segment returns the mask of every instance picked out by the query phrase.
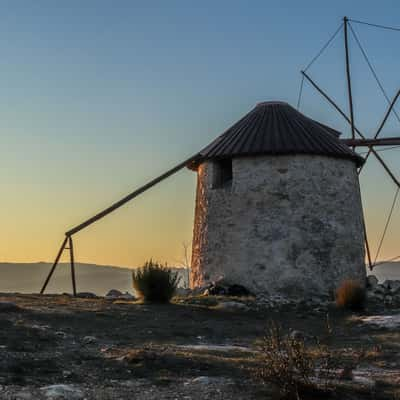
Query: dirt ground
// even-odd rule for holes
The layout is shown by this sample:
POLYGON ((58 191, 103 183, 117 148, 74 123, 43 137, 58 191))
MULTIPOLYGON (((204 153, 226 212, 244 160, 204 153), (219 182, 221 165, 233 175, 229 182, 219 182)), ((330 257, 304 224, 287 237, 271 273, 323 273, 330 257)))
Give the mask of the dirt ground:
MULTIPOLYGON (((78 391, 60 398, 111 399, 267 399, 278 398, 274 387, 261 383, 256 373, 262 361, 258 352, 258 345, 271 321, 277 321, 286 332, 298 331, 312 342, 316 336, 328 345, 347 364, 352 363, 357 378, 340 384, 330 397, 339 399, 400 399, 400 330, 364 324, 357 315, 341 312, 334 309, 315 311, 293 306, 272 310, 217 310, 212 307, 218 299, 182 299, 171 305, 152 305, 96 299, 77 299, 64 295, 22 295, 0 294, 0 301, 15 302, 18 309, 0 311, 0 399, 40 399, 55 398, 44 388, 50 385, 66 384, 78 391)), ((398 314, 400 310, 390 310, 390 314, 398 314)))

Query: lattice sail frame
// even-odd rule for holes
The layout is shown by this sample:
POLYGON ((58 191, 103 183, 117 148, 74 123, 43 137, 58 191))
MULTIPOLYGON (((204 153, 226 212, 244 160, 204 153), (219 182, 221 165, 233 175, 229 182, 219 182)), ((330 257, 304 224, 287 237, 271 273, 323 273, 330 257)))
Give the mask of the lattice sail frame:
MULTIPOLYGON (((365 162, 372 153, 397 187, 394 197, 378 247, 376 254, 373 261, 371 255, 367 234, 367 230, 364 223, 365 243, 367 256, 370 269, 381 263, 377 263, 377 259, 379 255, 400 192, 400 181, 374 147, 379 146, 389 146, 400 147, 400 137, 382 138, 378 138, 384 127, 391 113, 395 115, 400 123, 400 118, 394 107, 400 95, 400 89, 391 101, 388 96, 375 71, 350 22, 367 25, 377 28, 385 29, 400 32, 400 28, 397 28, 364 22, 343 17, 343 22, 317 54, 301 73, 302 75, 297 105, 299 110, 300 107, 303 89, 305 80, 345 119, 351 128, 351 139, 341 139, 341 141, 354 149, 357 147, 368 147, 368 151, 365 158, 365 162), (388 108, 373 138, 367 138, 356 126, 354 120, 354 113, 351 74, 349 39, 349 29, 352 34, 364 57, 388 104, 388 108), (349 115, 345 113, 331 97, 310 76, 307 71, 328 47, 343 29, 344 33, 345 65, 346 72, 347 94, 349 111, 349 115)), ((366 163, 358 169, 359 176, 366 163)), ((399 256, 387 261, 393 261, 400 258, 399 256)))

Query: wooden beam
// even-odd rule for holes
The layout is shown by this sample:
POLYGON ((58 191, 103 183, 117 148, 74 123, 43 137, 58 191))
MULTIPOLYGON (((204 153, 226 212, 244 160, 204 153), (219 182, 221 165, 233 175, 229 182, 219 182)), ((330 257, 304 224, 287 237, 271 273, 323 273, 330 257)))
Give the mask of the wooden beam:
MULTIPOLYGON (((396 102, 400 95, 400 91, 399 89, 394 98, 390 104, 388 109, 374 137, 375 140, 379 135, 383 128, 389 116, 393 109, 396 102)), ((371 153, 372 150, 371 147, 365 157, 365 161, 368 159, 371 153)), ((358 173, 360 174, 362 170, 363 166, 359 169, 358 173)))
MULTIPOLYGON (((350 124, 351 122, 349 118, 337 104, 317 85, 303 70, 302 73, 310 84, 333 106, 346 121, 350 124)), ((380 156, 374 149, 371 145, 370 150, 382 165, 397 187, 400 187, 400 182, 394 175, 383 159, 380 156)), ((355 126, 354 127, 355 131, 362 139, 367 140, 363 133, 355 126)))
POLYGON ((400 137, 392 137, 391 138, 387 138, 365 139, 341 139, 341 142, 349 146, 360 147, 382 146, 393 146, 400 145, 400 137))
POLYGON ((77 291, 76 290, 75 269, 74 254, 72 237, 70 235, 68 238, 69 243, 70 259, 71 274, 72 284, 73 294, 76 298, 77 291))
POLYGON ((68 240, 68 236, 67 238, 66 236, 58 252, 52 267, 46 279, 40 292, 40 294, 43 294, 48 284, 50 279, 54 272, 54 271, 58 264, 60 258, 64 250, 68 240))
POLYGON ((66 236, 71 236, 99 220, 122 206, 133 199, 149 189, 185 167, 191 163, 200 156, 197 154, 182 162, 164 173, 158 177, 152 180, 143 186, 129 194, 109 207, 98 213, 92 217, 80 224, 66 232, 66 236))
POLYGON ((349 107, 350 113, 350 122, 352 135, 352 139, 355 139, 354 112, 353 106, 352 89, 351 81, 350 66, 349 54, 348 33, 348 19, 346 16, 343 18, 344 24, 344 33, 345 49, 346 71, 347 84, 348 94, 349 107))

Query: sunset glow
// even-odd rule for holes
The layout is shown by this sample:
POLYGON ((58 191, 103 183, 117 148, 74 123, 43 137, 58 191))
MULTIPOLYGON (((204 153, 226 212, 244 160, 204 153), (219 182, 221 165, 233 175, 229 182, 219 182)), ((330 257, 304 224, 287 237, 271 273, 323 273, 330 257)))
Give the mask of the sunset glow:
MULTIPOLYGON (((372 2, 366 2, 362 9, 342 1, 330 4, 313 1, 312 13, 293 1, 289 10, 282 5, 256 1, 252 7, 226 1, 193 5, 174 1, 175 7, 160 2, 156 5, 123 1, 115 5, 108 2, 69 2, 61 6, 47 0, 38 3, 10 4, 1 12, 2 48, 2 83, 0 115, 0 163, 2 191, 0 213, 0 260, 13 262, 52 261, 66 231, 199 150, 260 101, 278 99, 296 105, 301 68, 333 31, 342 16, 338 3, 346 7, 348 13, 364 19, 382 19, 397 26, 396 16, 384 11, 377 15, 372 2)), ((151 257, 176 265, 183 259, 182 243, 192 240, 196 174, 185 169, 75 237, 76 257, 80 262, 135 267, 151 257)), ((360 178, 368 233, 374 256, 396 189, 383 169, 371 156, 360 178)), ((360 54, 355 50, 353 70, 356 124, 371 138, 382 118, 387 105, 369 75, 360 54)), ((396 37, 379 33, 368 49, 375 66, 385 78, 384 84, 391 99, 400 86, 399 62, 391 57, 399 43, 396 37)), ((313 67, 313 75, 347 110, 343 64, 342 44, 339 39, 329 54, 313 67)), ((306 86, 301 112, 341 131, 346 138, 350 129, 315 92, 306 86)), ((396 207, 379 259, 386 259, 400 255, 398 244, 400 210, 396 207)), ((393 150, 381 154, 400 179, 399 151, 393 150)), ((399 124, 392 116, 382 135, 398 136, 399 124)), ((359 28, 360 37, 368 38, 369 31, 359 28)))

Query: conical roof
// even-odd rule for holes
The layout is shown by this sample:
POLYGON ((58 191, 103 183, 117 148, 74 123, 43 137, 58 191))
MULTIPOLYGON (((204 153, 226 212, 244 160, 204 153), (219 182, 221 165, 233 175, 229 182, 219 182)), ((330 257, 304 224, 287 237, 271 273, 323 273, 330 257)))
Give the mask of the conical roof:
POLYGON ((363 164, 364 159, 339 140, 340 132, 337 131, 306 116, 295 109, 286 102, 261 102, 252 110, 212 142, 199 153, 199 158, 194 162, 193 167, 208 159, 217 159, 256 155, 281 155, 298 154, 321 155, 339 158, 351 159, 359 166, 363 164))

